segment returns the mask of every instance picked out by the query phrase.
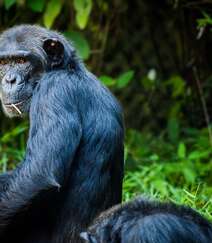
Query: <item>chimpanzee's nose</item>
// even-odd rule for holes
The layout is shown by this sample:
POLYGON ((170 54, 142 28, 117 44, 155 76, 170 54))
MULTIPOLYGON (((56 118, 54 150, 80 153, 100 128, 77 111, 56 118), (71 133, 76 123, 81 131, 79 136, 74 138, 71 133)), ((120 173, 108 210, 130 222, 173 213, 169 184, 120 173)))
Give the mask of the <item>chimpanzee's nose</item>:
POLYGON ((21 79, 20 75, 19 75, 16 73, 8 73, 4 76, 3 81, 4 82, 10 84, 19 84, 21 83, 21 79))
POLYGON ((5 78, 5 82, 10 83, 12 84, 16 82, 16 76, 13 74, 6 74, 5 78))

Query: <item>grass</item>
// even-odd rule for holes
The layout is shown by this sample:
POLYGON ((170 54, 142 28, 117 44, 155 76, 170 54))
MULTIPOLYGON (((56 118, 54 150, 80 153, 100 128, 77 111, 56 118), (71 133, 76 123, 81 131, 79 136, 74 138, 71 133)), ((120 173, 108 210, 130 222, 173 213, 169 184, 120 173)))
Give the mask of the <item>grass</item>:
MULTIPOLYGON (((199 130, 191 129, 187 129, 188 131, 184 133, 184 137, 174 142, 170 142, 165 132, 158 136, 147 133, 140 133, 134 130, 127 130, 125 152, 126 170, 125 174, 123 196, 125 202, 138 195, 143 195, 153 197, 163 201, 172 201, 179 204, 185 204, 195 209, 212 221, 212 150, 209 144, 206 129, 199 130)), ((16 165, 23 157, 26 144, 28 124, 24 123, 12 129, 0 136, 0 170, 5 171, 9 169, 13 169, 16 165)))
POLYGON ((174 143, 171 143, 165 133, 160 136, 154 136, 151 134, 141 134, 136 131, 130 130, 127 132, 126 147, 126 166, 125 164, 126 170, 124 184, 124 200, 126 201, 138 195, 145 195, 153 197, 163 201, 172 201, 178 204, 185 204, 197 210, 206 217, 212 221, 212 149, 209 143, 208 135, 205 129, 200 130, 188 129, 187 134, 185 130, 184 137, 174 143))
MULTIPOLYGON (((186 182, 186 175, 183 170, 187 166, 184 164, 182 165, 169 163, 167 164, 154 163, 149 165, 140 166, 134 171, 126 171, 124 183, 124 202, 139 195, 149 196, 152 198, 156 198, 162 201, 170 201, 174 202, 178 204, 182 204, 187 205, 197 210, 209 219, 212 220, 212 188, 206 183, 202 181, 196 182, 186 182), (176 181, 178 177, 179 181, 177 183, 176 181)), ((189 170, 188 173, 194 173, 192 172, 198 168, 190 168, 190 172, 189 170)))

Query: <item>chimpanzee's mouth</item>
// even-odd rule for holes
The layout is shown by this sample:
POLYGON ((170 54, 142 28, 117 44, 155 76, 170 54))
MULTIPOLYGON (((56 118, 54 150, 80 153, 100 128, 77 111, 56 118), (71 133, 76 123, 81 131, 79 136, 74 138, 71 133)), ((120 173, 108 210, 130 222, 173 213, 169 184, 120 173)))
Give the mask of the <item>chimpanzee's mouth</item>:
MULTIPOLYGON (((19 102, 15 103, 7 103, 3 105, 7 107, 12 107, 13 105, 18 106, 22 105, 26 100, 26 99, 19 102)), ((28 100, 28 99, 27 98, 27 100, 28 100)))
POLYGON ((7 109, 15 111, 19 114, 21 115, 23 113, 22 108, 25 103, 28 102, 29 99, 31 99, 31 96, 23 100, 18 102, 4 103, 4 105, 7 109))

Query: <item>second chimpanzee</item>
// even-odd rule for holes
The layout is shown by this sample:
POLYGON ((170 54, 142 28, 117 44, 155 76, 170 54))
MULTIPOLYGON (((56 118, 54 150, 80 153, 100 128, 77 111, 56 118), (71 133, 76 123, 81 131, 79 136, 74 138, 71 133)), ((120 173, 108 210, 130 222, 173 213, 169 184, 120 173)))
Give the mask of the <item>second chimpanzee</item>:
POLYGON ((4 112, 10 117, 22 116, 30 111, 30 130, 24 159, 16 169, 9 173, 0 176, 0 242, 9 243, 57 243, 80 242, 79 232, 83 231, 98 213, 121 201, 121 197, 123 170, 123 139, 124 135, 121 108, 110 92, 88 71, 77 57, 74 48, 62 35, 37 26, 23 25, 4 31, 0 37, 0 96, 4 112))
POLYGON ((94 243, 208 243, 212 242, 212 224, 209 222, 198 213, 190 208, 172 203, 162 203, 155 201, 139 198, 125 204, 116 206, 100 215, 89 228, 87 232, 82 233, 81 235, 85 242, 94 243))

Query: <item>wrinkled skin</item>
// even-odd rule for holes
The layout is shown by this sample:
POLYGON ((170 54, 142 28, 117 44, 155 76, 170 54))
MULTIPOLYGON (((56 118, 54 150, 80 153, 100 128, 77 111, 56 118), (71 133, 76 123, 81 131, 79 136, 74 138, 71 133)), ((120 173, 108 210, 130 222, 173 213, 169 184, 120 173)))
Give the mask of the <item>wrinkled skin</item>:
MULTIPOLYGON (((53 35, 51 32, 47 33, 45 29, 39 28, 34 27, 33 33, 29 33, 29 27, 26 26, 24 32, 25 33, 16 33, 16 37, 14 38, 10 36, 6 30, 1 37, 0 44, 0 97, 4 112, 7 116, 11 117, 22 116, 26 115, 29 111, 30 105, 30 101, 37 83, 42 76, 49 68, 48 64, 47 55, 43 49, 39 47, 45 39, 51 38, 53 35), (24 39, 24 37, 30 34, 32 37, 24 39), (34 41, 34 45, 30 39, 35 37, 34 41), (16 109, 12 104, 16 106, 19 109, 16 109)), ((67 40, 63 39, 64 43, 67 40)), ((63 38, 61 35, 60 38, 63 38)))
POLYGON ((1 82, 0 89, 1 98, 3 109, 6 115, 10 117, 21 116, 26 115, 29 111, 30 105, 30 101, 33 94, 33 91, 37 83, 35 76, 39 81, 39 76, 41 76, 44 70, 42 66, 40 65, 39 69, 33 65, 32 65, 30 61, 22 58, 23 59, 12 58, 7 60, 8 62, 4 60, 1 62, 0 60, 0 78, 1 82), (13 103, 19 110, 18 112, 12 105, 13 103), (19 60, 23 60, 23 63, 18 63, 19 60))

